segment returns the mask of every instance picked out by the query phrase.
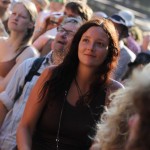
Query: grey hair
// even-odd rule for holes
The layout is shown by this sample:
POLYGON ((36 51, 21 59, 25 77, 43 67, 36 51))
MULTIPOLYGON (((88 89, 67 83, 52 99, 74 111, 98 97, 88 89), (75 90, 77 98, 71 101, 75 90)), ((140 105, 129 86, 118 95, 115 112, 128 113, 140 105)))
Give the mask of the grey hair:
POLYGON ((63 21, 61 25, 68 24, 66 23, 71 23, 76 24, 80 26, 84 23, 83 22, 81 18, 82 17, 77 16, 79 17, 66 17, 63 21))

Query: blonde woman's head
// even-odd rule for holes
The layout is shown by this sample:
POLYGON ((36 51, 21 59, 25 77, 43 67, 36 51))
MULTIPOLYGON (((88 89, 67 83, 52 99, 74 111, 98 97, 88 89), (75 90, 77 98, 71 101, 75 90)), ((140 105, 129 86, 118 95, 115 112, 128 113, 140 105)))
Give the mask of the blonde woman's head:
MULTIPOLYGON (((139 89, 146 90, 147 90, 146 86, 149 85, 150 88, 150 75, 149 77, 150 71, 150 64, 149 64, 145 67, 144 67, 142 71, 135 70, 133 74, 133 78, 127 84, 125 89, 121 89, 114 93, 110 95, 111 102, 109 108, 106 108, 106 109, 103 114, 102 114, 100 123, 98 123, 97 128, 97 133, 95 139, 97 142, 96 146, 98 149, 105 150, 123 150, 127 141, 129 135, 129 131, 128 122, 130 118, 136 111, 134 106, 135 102, 135 95, 138 95, 138 91, 142 91, 139 89)), ((92 150, 98 150, 93 148, 92 150)))
POLYGON ((18 27, 17 28, 16 33, 17 31, 19 32, 21 31, 24 35, 23 44, 24 42, 24 44, 29 42, 32 36, 34 29, 35 23, 37 16, 37 10, 35 4, 29 0, 17 0, 19 1, 15 2, 12 8, 12 14, 10 16, 8 23, 9 30, 12 31, 10 30, 15 30, 15 26, 14 29, 12 24, 11 26, 11 22, 16 19, 16 18, 15 14, 16 15, 17 14, 19 19, 19 17, 21 18, 20 21, 21 25, 18 27), (11 18, 15 17, 14 18, 14 19, 11 18), (19 10, 20 9, 22 10, 19 10))

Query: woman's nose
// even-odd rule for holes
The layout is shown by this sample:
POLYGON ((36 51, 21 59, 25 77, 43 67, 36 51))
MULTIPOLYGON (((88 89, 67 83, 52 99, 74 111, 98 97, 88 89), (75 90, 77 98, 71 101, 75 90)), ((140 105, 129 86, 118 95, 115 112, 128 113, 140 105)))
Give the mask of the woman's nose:
POLYGON ((95 47, 94 44, 95 43, 91 43, 87 44, 87 49, 91 51, 94 51, 95 48, 93 47, 95 47))
POLYGON ((16 14, 14 18, 16 19, 14 20, 18 20, 19 16, 19 15, 16 14))

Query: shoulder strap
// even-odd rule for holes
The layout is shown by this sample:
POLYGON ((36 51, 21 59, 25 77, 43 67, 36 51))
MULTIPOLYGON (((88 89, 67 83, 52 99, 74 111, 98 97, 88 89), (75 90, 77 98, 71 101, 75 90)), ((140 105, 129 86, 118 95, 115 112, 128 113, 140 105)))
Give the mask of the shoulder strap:
POLYGON ((34 62, 28 74, 26 75, 24 85, 28 82, 30 82, 32 79, 34 75, 39 76, 40 76, 40 73, 38 73, 39 68, 41 67, 42 63, 45 59, 45 57, 39 57, 41 58, 37 58, 34 62))
MULTIPOLYGON (((22 47, 20 51, 14 58, 15 59, 27 48, 31 46, 28 45, 23 47, 22 47)), ((18 49, 20 49, 19 47, 18 49)))
POLYGON ((31 81, 33 77, 33 76, 37 75, 35 76, 40 76, 40 72, 39 74, 38 71, 42 64, 45 59, 45 57, 39 57, 41 58, 37 58, 33 63, 31 68, 25 78, 23 86, 20 87, 18 91, 18 93, 16 93, 14 100, 16 101, 21 95, 23 91, 23 89, 26 83, 31 81))

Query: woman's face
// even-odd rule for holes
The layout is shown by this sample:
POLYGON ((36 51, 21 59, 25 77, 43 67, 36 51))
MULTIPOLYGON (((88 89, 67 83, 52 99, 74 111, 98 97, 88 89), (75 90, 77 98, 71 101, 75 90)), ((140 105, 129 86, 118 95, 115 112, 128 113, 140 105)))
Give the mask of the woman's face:
POLYGON ((91 27, 83 34, 79 43, 78 49, 78 53, 79 61, 80 63, 87 66, 96 68, 100 66, 104 61, 107 56, 108 52, 109 40, 107 35, 101 27, 98 27, 95 26, 91 27))
POLYGON ((23 5, 24 4, 16 4, 13 9, 12 11, 12 15, 11 13, 8 23, 9 30, 11 31, 11 30, 20 32, 23 31, 23 32, 27 30, 28 28, 32 28, 33 26, 33 24, 30 19, 30 16, 27 10, 23 5))

